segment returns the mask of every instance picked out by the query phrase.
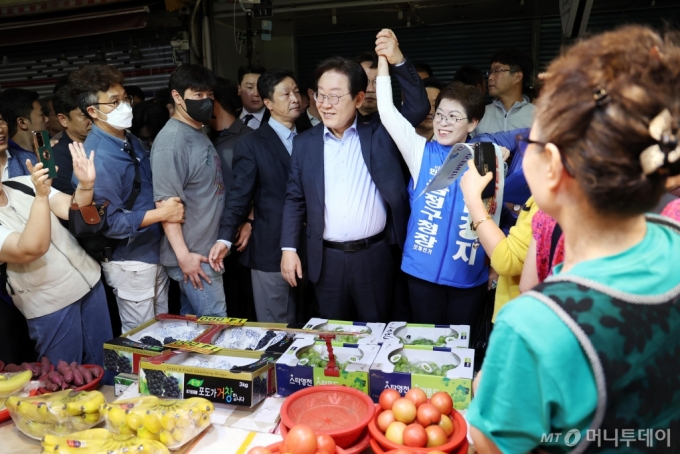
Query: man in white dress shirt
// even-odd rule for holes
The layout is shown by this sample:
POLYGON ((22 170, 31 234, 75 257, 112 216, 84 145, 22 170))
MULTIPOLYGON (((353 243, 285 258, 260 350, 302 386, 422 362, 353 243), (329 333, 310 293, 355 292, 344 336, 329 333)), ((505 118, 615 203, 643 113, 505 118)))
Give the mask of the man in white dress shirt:
POLYGON ((245 126, 247 126, 254 130, 259 128, 262 123, 267 121, 269 116, 257 88, 257 82, 260 76, 266 71, 264 67, 255 65, 247 65, 239 67, 238 74, 238 94, 241 98, 243 106, 239 116, 245 126))

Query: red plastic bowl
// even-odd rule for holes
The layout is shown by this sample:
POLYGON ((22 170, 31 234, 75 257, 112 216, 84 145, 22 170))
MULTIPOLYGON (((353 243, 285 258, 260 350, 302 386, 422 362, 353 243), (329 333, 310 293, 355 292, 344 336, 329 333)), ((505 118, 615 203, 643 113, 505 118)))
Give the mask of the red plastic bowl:
POLYGON ((461 414, 454 409, 450 416, 452 420, 454 428, 453 434, 449 437, 449 441, 443 445, 430 448, 415 448, 395 443, 387 439, 381 430, 377 427, 377 419, 383 410, 380 408, 375 413, 368 426, 372 438, 378 442, 382 446, 383 450, 389 451, 394 450, 406 450, 411 452, 426 453, 430 451, 434 451, 453 452, 459 448, 467 438, 467 423, 461 414))
MULTIPOLYGON (((344 448, 345 454, 358 454, 364 451, 365 448, 369 446, 369 443, 371 438, 370 433, 366 427, 359 437, 358 441, 352 446, 344 448)), ((289 429, 284 425, 286 424, 280 423, 280 429, 281 435, 285 438, 288 433, 289 429)))
MULTIPOLYGON (((275 453, 280 453, 279 448, 282 442, 278 442, 271 445, 264 447, 274 454, 275 453)), ((347 454, 347 451, 343 450, 343 449, 336 445, 336 454, 347 454)))
MULTIPOLYGON (((370 441, 370 446, 373 454, 396 454, 397 450, 384 451, 380 445, 375 439, 371 438, 370 441)), ((451 451, 451 454, 467 454, 469 450, 469 443, 466 438, 463 444, 458 448, 451 451)), ((404 446, 402 449, 419 454, 426 454, 426 451, 417 451, 423 448, 409 448, 404 446)))
MULTIPOLYGON (((72 390, 77 391, 90 391, 94 390, 98 388, 99 383, 103 377, 104 373, 104 369, 100 366, 91 364, 83 364, 82 366, 88 369, 93 370, 97 370, 98 368, 99 374, 98 378, 93 375, 94 379, 89 383, 79 387, 72 390)), ((45 394, 53 392, 45 388, 41 387, 39 390, 40 394, 45 394)), ((39 380, 44 381, 48 381, 47 375, 43 375, 39 380)), ((51 371, 54 371, 54 366, 52 366, 51 371)))
POLYGON ((355 444, 370 421, 373 417, 375 405, 369 396, 351 387, 332 385, 321 385, 303 389, 292 394, 284 402, 280 410, 282 424, 289 428, 299 424, 304 424, 310 427, 318 434, 326 434, 332 437, 340 448, 346 448, 355 444))

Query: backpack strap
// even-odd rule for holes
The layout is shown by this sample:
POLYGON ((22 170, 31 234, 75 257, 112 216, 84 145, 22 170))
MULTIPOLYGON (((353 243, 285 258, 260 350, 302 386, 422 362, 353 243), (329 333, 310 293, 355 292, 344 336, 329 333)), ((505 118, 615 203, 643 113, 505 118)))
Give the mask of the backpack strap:
POLYGON ((25 194, 30 196, 35 197, 36 195, 34 190, 28 186, 22 183, 15 181, 7 180, 9 181, 6 181, 2 182, 2 184, 11 188, 19 191, 25 194))

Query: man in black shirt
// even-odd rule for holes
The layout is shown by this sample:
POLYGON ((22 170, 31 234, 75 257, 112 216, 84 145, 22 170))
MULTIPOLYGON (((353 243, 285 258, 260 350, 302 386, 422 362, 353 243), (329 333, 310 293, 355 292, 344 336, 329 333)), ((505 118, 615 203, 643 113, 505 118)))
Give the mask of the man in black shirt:
POLYGON ((91 129, 91 122, 82 112, 70 95, 67 87, 62 87, 55 94, 52 100, 55 113, 59 121, 63 128, 64 133, 57 143, 53 147, 53 154, 55 162, 58 167, 58 173, 52 184, 53 187, 64 193, 71 194, 75 191, 71 182, 73 170, 72 165, 72 158, 68 146, 71 142, 84 142, 91 129))

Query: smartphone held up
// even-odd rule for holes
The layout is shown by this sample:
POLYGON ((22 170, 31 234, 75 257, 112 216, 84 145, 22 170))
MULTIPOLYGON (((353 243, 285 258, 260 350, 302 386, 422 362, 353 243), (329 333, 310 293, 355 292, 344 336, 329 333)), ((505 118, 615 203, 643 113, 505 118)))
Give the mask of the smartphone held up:
POLYGON ((32 131, 35 150, 39 161, 43 163, 43 166, 49 170, 48 177, 50 179, 56 178, 57 174, 55 161, 52 153, 52 149, 50 143, 50 139, 47 131, 32 131))

